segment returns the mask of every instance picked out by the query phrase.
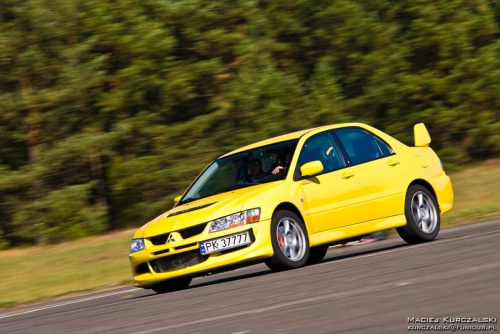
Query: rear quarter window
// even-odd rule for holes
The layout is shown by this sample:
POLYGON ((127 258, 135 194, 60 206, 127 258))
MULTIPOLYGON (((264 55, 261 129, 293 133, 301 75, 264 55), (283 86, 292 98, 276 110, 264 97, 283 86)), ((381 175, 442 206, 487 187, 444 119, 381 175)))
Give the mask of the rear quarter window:
POLYGON ((335 130, 335 133, 348 154, 350 163, 354 165, 378 159, 392 154, 393 152, 391 147, 379 138, 364 129, 352 127, 354 128, 344 128, 335 130))

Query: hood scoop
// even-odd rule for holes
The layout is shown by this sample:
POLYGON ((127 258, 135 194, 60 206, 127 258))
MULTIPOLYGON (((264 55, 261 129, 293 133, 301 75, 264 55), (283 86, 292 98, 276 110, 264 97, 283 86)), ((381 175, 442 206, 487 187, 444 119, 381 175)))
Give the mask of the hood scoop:
POLYGON ((212 202, 214 203, 210 203, 194 207, 183 210, 169 214, 167 217, 171 217, 179 215, 185 213, 201 209, 212 205, 218 202, 212 202))

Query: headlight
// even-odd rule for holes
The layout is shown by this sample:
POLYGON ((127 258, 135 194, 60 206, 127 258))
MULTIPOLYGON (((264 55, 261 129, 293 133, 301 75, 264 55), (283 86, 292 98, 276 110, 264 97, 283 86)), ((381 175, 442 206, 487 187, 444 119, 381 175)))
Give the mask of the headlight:
POLYGON ((140 238, 142 239, 132 239, 130 249, 130 253, 133 253, 144 249, 144 239, 140 238))
POLYGON ((260 217, 260 209, 256 208, 240 212, 224 217, 217 219, 212 221, 210 226, 209 233, 227 229, 252 223, 259 221, 260 217))

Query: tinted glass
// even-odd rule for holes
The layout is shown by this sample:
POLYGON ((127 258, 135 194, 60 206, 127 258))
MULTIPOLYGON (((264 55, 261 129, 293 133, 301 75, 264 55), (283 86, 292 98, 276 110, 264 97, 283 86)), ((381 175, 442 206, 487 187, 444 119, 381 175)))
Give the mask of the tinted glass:
POLYGON ((357 128, 336 129, 335 132, 348 153, 351 164, 358 164, 380 158, 384 156, 382 151, 376 141, 374 136, 363 129, 357 128))
POLYGON ((215 194, 263 183, 285 179, 295 148, 297 144, 297 140, 293 140, 255 148, 250 150, 238 153, 215 160, 196 180, 191 186, 179 203, 180 204, 210 196, 215 194))
POLYGON ((391 147, 386 143, 379 138, 375 136, 374 137, 374 138, 379 147, 382 152, 383 156, 388 156, 394 153, 391 147))
POLYGON ((338 169, 342 167, 340 156, 336 147, 333 143, 328 133, 320 133, 309 138, 303 146, 299 159, 298 168, 308 162, 318 160, 322 162, 324 169, 323 174, 338 169))

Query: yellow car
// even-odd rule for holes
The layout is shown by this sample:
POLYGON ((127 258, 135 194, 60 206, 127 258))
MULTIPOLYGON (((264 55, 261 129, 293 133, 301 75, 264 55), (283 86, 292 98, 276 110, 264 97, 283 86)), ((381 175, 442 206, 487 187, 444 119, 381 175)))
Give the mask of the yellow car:
POLYGON ((133 237, 129 255, 136 287, 150 288, 159 293, 186 288, 193 277, 223 271, 244 265, 264 261, 272 270, 283 270, 321 261, 330 245, 394 227, 408 244, 433 240, 440 230, 440 216, 452 208, 454 195, 450 179, 446 174, 438 157, 429 146, 431 139, 423 123, 414 126, 415 147, 410 147, 366 124, 350 123, 305 130, 262 141, 236 150, 220 157, 207 166, 178 200, 173 208, 140 228, 133 237))

